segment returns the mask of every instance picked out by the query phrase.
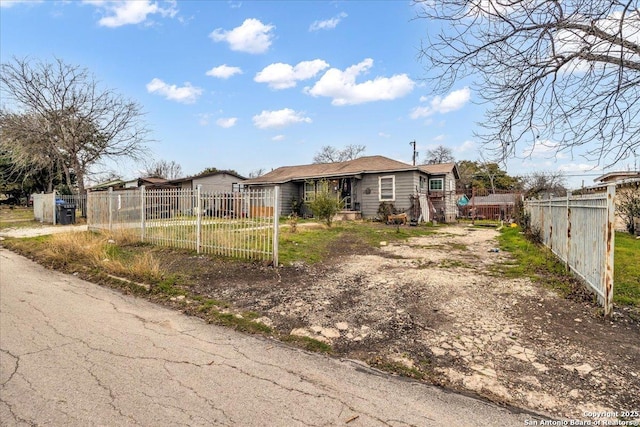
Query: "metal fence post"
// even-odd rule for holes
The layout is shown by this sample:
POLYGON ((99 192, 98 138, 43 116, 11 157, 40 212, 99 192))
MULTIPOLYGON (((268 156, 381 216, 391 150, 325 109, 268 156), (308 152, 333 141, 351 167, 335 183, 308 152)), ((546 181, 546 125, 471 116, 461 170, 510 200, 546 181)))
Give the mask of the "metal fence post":
POLYGON ((613 305, 614 268, 615 231, 615 198, 616 188, 615 184, 607 186, 607 213, 606 236, 606 254, 605 258, 606 266, 604 270, 604 313, 607 317, 611 316, 613 305))
POLYGON ((196 208, 197 212, 196 229, 196 250, 198 254, 201 252, 201 248, 202 244, 201 245, 202 223, 202 209, 201 190, 202 186, 200 183, 196 188, 197 207, 196 208))
POLYGON ((53 218, 52 223, 53 221, 53 225, 56 225, 56 206, 57 208, 56 201, 56 192, 54 189, 53 192, 51 194, 52 200, 53 218))
POLYGON ((112 231, 113 211, 113 203, 112 199, 113 193, 113 188, 109 186, 108 193, 108 207, 109 211, 108 222, 108 228, 110 232, 112 231))
POLYGON ((145 186, 143 185, 141 186, 140 187, 140 196, 141 200, 140 204, 141 208, 141 218, 140 222, 141 226, 141 240, 143 243, 145 238, 146 216, 146 203, 145 199, 146 197, 145 186))
POLYGON ((567 219, 567 239, 566 248, 565 267, 567 271, 570 271, 570 263, 571 239, 572 235, 571 234, 572 230, 571 217, 571 198, 572 194, 571 191, 567 191, 566 209, 567 219))
POLYGON ((278 261, 279 256, 278 252, 279 242, 279 217, 280 203, 279 199, 280 195, 280 187, 276 185, 274 188, 273 198, 274 196, 273 222, 273 266, 277 268, 279 260, 278 261))

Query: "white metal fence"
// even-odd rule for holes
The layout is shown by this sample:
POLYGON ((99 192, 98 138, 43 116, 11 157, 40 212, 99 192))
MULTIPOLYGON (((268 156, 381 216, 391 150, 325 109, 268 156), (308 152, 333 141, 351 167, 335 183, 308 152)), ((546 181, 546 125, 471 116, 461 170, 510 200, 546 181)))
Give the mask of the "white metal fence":
POLYGON ((567 268, 580 278, 597 296, 599 303, 604 306, 605 315, 610 315, 613 306, 615 222, 615 185, 609 185, 606 192, 574 196, 569 193, 566 197, 554 198, 543 200, 525 200, 525 209, 530 215, 532 229, 540 231, 544 243, 562 260, 566 263, 567 268))
POLYGON ((230 193, 205 193, 199 188, 195 190, 173 189, 158 189, 148 190, 141 187, 133 190, 96 192, 89 193, 87 200, 87 222, 89 230, 128 230, 138 236, 141 241, 167 246, 195 250, 199 253, 207 253, 238 258, 272 260, 275 266, 278 262, 278 187, 273 190, 248 190, 230 193))
POLYGON ((70 204, 74 204, 76 207, 76 218, 81 216, 86 217, 86 200, 87 196, 86 195, 57 195, 56 198, 62 200, 66 203, 70 204))

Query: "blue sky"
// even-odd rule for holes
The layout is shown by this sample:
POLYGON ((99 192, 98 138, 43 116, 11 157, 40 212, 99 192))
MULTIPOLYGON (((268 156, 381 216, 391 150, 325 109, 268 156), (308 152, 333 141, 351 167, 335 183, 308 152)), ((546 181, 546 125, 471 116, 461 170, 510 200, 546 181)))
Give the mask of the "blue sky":
MULTIPOLYGON (((457 160, 479 160, 481 147, 474 141, 473 132, 483 117, 483 106, 474 104, 475 95, 463 82, 443 97, 434 97, 423 79, 425 72, 417 57, 420 43, 434 25, 424 20, 415 20, 416 12, 410 1, 129 1, 0 1, 0 59, 5 62, 16 56, 50 61, 55 57, 88 68, 103 84, 142 104, 153 140, 149 145, 149 158, 177 161, 188 176, 210 167, 235 170, 244 175, 257 169, 309 163, 324 144, 340 148, 353 143, 367 146, 366 155, 381 155, 410 163, 412 155, 411 141, 416 141, 422 159, 426 150, 441 144, 451 148, 457 160)), ((519 153, 529 158, 510 160, 505 167, 512 176, 539 170, 567 170, 570 186, 591 185, 593 178, 603 172, 579 158, 554 157, 552 152, 540 146, 531 154, 523 142, 519 153)), ((139 166, 125 162, 107 166, 126 178, 136 177, 139 166)), ((626 163, 614 169, 627 169, 626 163)))

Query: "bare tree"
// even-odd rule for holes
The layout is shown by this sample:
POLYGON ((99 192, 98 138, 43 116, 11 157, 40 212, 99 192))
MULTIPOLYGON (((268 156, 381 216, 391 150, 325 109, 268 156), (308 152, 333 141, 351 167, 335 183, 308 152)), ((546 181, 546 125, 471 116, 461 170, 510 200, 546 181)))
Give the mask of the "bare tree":
POLYGON ((170 180, 180 178, 183 176, 182 166, 174 161, 158 160, 159 161, 154 161, 145 165, 143 172, 146 176, 158 177, 170 180))
POLYGON ((366 146, 362 145, 349 145, 342 149, 338 149, 332 146, 322 146, 320 151, 314 155, 313 162, 316 163, 330 163, 341 162, 355 159, 362 156, 366 149, 366 146))
POLYGON ((565 175, 561 172, 551 172, 553 171, 543 172, 538 171, 530 174, 523 177, 523 188, 525 192, 525 197, 530 198, 538 198, 543 195, 562 196, 566 195, 567 191, 565 184, 565 175))
POLYGON ((426 155, 425 164, 433 164, 448 163, 456 161, 455 160, 451 149, 442 145, 439 145, 433 149, 427 150, 426 155))
MULTIPOLYGON (((0 149, 10 161, 10 168, 9 172, 12 176, 25 178, 34 173, 47 171, 47 192, 53 191, 54 172, 63 170, 64 153, 55 150, 51 143, 52 137, 42 130, 46 125, 38 116, 31 114, 18 114, 0 111, 0 149)), ((71 174, 65 173, 65 181, 68 187, 71 188, 71 174)))
POLYGON ((259 177, 265 174, 266 172, 267 171, 263 168, 259 168, 249 172, 248 178, 250 179, 259 177))
POLYGON ((441 94, 470 77, 474 83, 475 93, 490 106, 479 135, 488 146, 496 148, 496 153, 501 159, 518 154, 516 147, 524 141, 534 145, 540 143, 553 147, 557 153, 565 152, 581 154, 589 160, 611 164, 629 157, 634 149, 640 147, 640 45, 640 25, 639 0, 616 1, 609 0, 524 1, 518 0, 416 0, 419 18, 428 18, 430 26, 443 24, 440 34, 424 40, 420 53, 427 67, 427 77, 435 86, 435 92, 441 94))
MULTIPOLYGON (((32 142, 47 152, 53 153, 62 166, 69 182, 72 174, 76 176, 79 192, 84 193, 85 179, 91 168, 106 159, 116 159, 124 157, 138 159, 143 152, 148 132, 143 122, 141 107, 135 102, 127 99, 110 89, 101 87, 93 75, 86 69, 67 64, 58 58, 53 62, 33 62, 28 59, 13 58, 11 62, 1 64, 0 82, 3 98, 9 102, 18 116, 23 115, 36 125, 28 129, 32 142)), ((18 144, 24 141, 21 129, 17 126, 2 128, 3 137, 18 144)), ((4 110, 1 116, 5 117, 13 113, 4 110)), ((13 124, 20 123, 16 119, 13 124)))

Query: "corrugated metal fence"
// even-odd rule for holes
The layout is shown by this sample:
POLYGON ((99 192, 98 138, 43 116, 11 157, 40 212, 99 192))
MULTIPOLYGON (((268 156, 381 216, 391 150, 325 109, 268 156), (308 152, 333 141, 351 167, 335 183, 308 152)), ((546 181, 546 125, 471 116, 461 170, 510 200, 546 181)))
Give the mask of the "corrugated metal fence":
POLYGON ((133 190, 95 192, 89 193, 87 201, 87 222, 89 230, 110 230, 127 229, 138 235, 141 241, 167 246, 195 250, 199 253, 208 253, 225 256, 250 259, 272 260, 275 266, 278 262, 278 186, 273 190, 248 190, 230 193, 205 193, 199 188, 195 190, 173 189, 158 189, 148 190, 141 187, 133 190))
POLYGON ((606 192, 574 196, 569 193, 566 197, 525 201, 525 209, 530 215, 532 229, 540 231, 544 243, 562 260, 566 263, 568 269, 580 278, 597 296, 599 303, 604 306, 605 315, 610 315, 613 306, 614 254, 615 235, 614 231, 615 215, 615 185, 609 185, 606 192))

